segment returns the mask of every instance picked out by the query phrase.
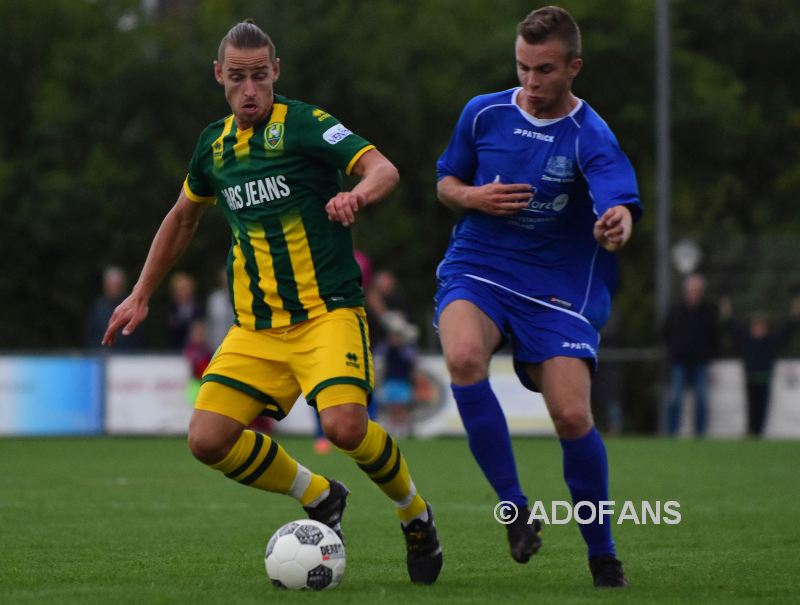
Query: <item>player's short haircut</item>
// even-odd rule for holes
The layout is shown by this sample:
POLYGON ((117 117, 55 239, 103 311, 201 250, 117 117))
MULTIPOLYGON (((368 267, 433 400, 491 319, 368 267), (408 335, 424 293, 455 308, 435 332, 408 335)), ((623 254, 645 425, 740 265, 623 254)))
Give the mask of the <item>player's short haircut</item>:
POLYGON ((581 40, 580 31, 577 24, 567 11, 557 6, 546 6, 530 13, 517 27, 517 35, 522 37, 527 44, 538 44, 550 39, 557 39, 562 41, 566 48, 568 61, 581 56, 581 40))
POLYGON ((270 37, 250 19, 248 19, 233 26, 221 40, 218 50, 218 60, 221 64, 224 59, 226 49, 229 45, 237 49, 254 49, 267 48, 270 60, 276 59, 276 48, 270 37))

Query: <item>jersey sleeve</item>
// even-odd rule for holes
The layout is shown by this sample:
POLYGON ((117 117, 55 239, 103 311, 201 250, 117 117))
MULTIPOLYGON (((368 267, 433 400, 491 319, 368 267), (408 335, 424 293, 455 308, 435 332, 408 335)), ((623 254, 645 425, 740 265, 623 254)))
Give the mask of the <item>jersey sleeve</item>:
POLYGON ((639 196, 636 178, 632 165, 620 147, 616 138, 609 128, 603 124, 603 128, 592 126, 582 129, 577 141, 577 158, 580 169, 586 180, 596 216, 600 216, 609 208, 619 205, 627 205, 635 222, 639 219, 643 211, 639 196))
POLYGON ((213 189, 206 175, 205 166, 209 165, 211 161, 211 147, 203 133, 200 137, 189 165, 189 170, 183 185, 183 190, 186 196, 193 202, 205 204, 212 204, 216 203, 216 197, 213 189))
POLYGON ((449 175, 455 177, 467 184, 472 184, 477 166, 477 156, 475 148, 474 125, 478 110, 476 99, 472 99, 465 107, 460 116, 450 140, 448 146, 437 161, 437 181, 449 175))
POLYGON ((368 151, 376 147, 360 136, 352 132, 335 118, 323 110, 312 106, 303 105, 296 109, 302 140, 302 146, 309 154, 337 167, 349 175, 360 158, 368 151))

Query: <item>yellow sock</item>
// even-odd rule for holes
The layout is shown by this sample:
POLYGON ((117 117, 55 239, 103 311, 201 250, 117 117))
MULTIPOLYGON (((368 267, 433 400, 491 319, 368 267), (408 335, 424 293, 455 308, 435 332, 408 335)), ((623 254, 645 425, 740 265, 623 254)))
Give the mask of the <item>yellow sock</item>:
POLYGON ((380 425, 370 420, 365 438, 359 446, 353 451, 341 450, 355 460, 358 465, 385 494, 394 501, 398 517, 403 521, 408 521, 422 515, 426 510, 426 503, 417 493, 416 488, 410 476, 407 464, 395 442, 380 425))
POLYGON ((268 491, 292 495, 304 506, 322 496, 330 485, 327 479, 311 472, 288 455, 282 447, 268 436, 245 429, 226 457, 222 461, 209 466, 224 473, 227 477, 245 485, 268 491))

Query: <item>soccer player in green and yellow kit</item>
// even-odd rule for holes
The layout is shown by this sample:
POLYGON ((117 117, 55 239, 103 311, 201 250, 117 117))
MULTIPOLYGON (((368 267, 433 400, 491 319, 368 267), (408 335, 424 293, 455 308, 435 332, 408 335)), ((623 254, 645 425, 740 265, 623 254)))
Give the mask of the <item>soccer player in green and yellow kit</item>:
POLYGON ((102 342, 112 346, 119 330, 128 335, 145 319, 153 292, 188 245, 207 205, 218 204, 233 232, 227 268, 236 321, 203 376, 189 428, 189 447, 196 458, 241 484, 296 497, 311 518, 325 523, 341 534, 340 522, 349 490, 341 483, 314 473, 297 462, 270 437, 245 428, 262 412, 280 421, 301 394, 318 409, 325 435, 357 464, 394 503, 406 541, 408 572, 413 583, 432 584, 439 574, 443 560, 430 505, 417 493, 405 460, 391 437, 367 416, 366 403, 375 383, 358 269, 349 228, 360 209, 387 196, 399 182, 396 168, 374 147, 321 109, 273 93, 281 71, 272 40, 251 21, 234 25, 221 42, 213 73, 223 88, 233 114, 210 125, 201 134, 176 204, 167 214, 155 236, 138 281, 129 297, 116 308, 102 342), (341 191, 341 171, 360 177, 352 191, 341 191))

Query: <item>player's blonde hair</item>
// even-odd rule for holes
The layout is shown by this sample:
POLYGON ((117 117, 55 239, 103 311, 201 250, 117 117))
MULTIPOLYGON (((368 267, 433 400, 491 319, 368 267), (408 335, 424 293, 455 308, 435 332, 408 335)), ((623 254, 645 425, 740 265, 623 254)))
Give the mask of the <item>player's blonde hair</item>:
POLYGON ((231 46, 237 49, 254 49, 267 48, 270 60, 276 59, 276 48, 270 37, 260 28, 256 25, 252 19, 248 19, 233 26, 221 40, 218 50, 218 63, 224 62, 226 47, 231 46))
POLYGON ((530 12, 517 28, 517 35, 522 37, 527 44, 538 44, 552 38, 560 40, 564 43, 567 51, 566 61, 581 57, 581 35, 577 24, 567 11, 557 6, 547 6, 530 12))

